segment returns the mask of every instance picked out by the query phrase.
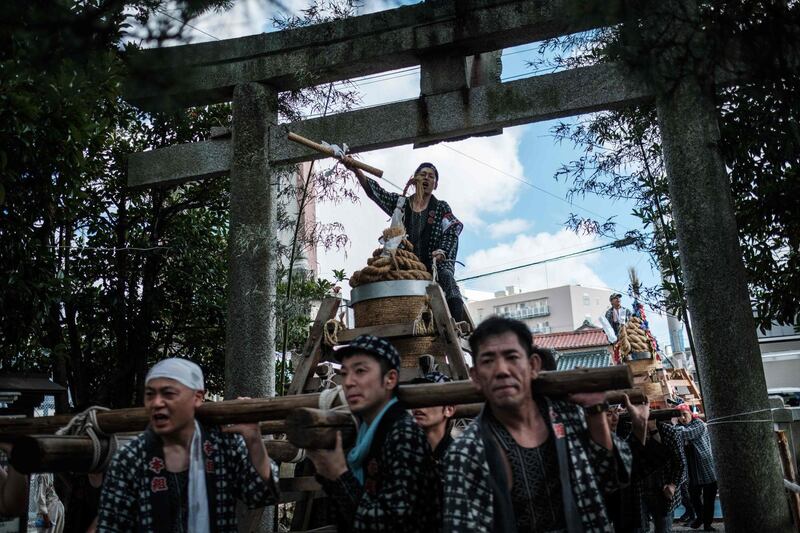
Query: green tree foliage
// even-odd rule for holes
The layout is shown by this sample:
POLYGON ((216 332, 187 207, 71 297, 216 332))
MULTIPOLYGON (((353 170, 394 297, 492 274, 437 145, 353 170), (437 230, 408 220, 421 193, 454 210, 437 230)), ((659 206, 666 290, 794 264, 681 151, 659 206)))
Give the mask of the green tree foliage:
MULTIPOLYGON (((133 191, 126 188, 127 154, 206 138, 212 126, 230 126, 231 114, 228 104, 161 114, 145 114, 120 101, 120 89, 125 77, 134 75, 123 43, 130 35, 130 22, 145 43, 181 40, 186 20, 209 9, 227 7, 229 0, 186 0, 169 4, 171 16, 152 19, 167 6, 159 0, 82 2, 59 0, 50 3, 22 2, 9 4, 0 37, 5 45, 0 52, 0 278, 0 370, 34 370, 51 372, 57 382, 68 385, 73 403, 79 408, 96 403, 119 408, 140 403, 145 370, 159 358, 180 355, 203 364, 208 388, 215 393, 223 390, 225 343, 225 286, 227 273, 228 181, 224 178, 170 188, 133 191)), ((330 290, 325 282, 302 278, 290 306, 292 349, 302 345, 310 302, 330 290)), ((281 118, 295 118, 318 109, 323 87, 281 95, 281 118)), ((299 232, 307 245, 342 245, 347 242, 338 225, 316 225, 299 232)), ((332 191, 337 175, 319 172, 307 198, 319 201, 342 198, 332 191)), ((327 92, 336 107, 353 100, 351 93, 327 92)), ((283 193, 294 196, 300 188, 289 185, 283 193)), ((295 220, 284 212, 286 226, 295 220)))
MULTIPOLYGON (((643 81, 665 91, 687 72, 663 69, 663 56, 682 57, 680 64, 710 82, 720 83, 717 104, 722 141, 719 148, 729 171, 735 212, 757 326, 768 330, 771 323, 800 324, 800 181, 796 172, 800 163, 800 78, 798 70, 800 38, 800 6, 796 2, 740 1, 731 2, 701 1, 697 12, 679 12, 678 17, 696 16, 703 31, 680 41, 670 30, 670 12, 659 12, 661 2, 650 5, 655 12, 636 10, 624 25, 545 43, 542 48, 555 53, 554 67, 579 66, 608 60, 618 61, 644 72, 643 81)), ((680 266, 672 223, 655 108, 652 104, 617 111, 598 113, 580 121, 560 124, 552 131, 557 140, 575 143, 584 153, 558 170, 556 178, 571 182, 571 195, 593 194, 608 198, 633 200, 633 214, 643 222, 643 231, 637 233, 640 246, 652 253, 655 266, 666 273, 664 284, 669 296, 662 302, 660 286, 645 291, 652 304, 663 303, 670 311, 680 313, 683 303, 680 266)), ((579 231, 613 234, 617 228, 613 219, 602 221, 572 216, 567 224, 579 231)))

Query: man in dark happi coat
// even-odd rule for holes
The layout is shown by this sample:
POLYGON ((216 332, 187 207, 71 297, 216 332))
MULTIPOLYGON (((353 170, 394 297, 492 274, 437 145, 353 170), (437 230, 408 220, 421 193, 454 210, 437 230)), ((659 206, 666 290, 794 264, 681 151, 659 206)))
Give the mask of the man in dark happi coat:
POLYGON ((360 421, 355 446, 344 456, 340 434, 334 450, 305 450, 317 470, 317 477, 327 495, 332 498, 337 518, 337 532, 426 532, 438 530, 440 521, 440 482, 425 435, 396 397, 400 357, 394 346, 384 339, 369 335, 361 335, 347 346, 336 351, 335 355, 342 363, 341 374, 343 390, 350 410, 360 421))
MULTIPOLYGON (((452 421, 455 411, 455 405, 442 405, 430 407, 413 409, 412 414, 415 420, 425 433, 433 453, 436 464, 440 467, 446 453, 453 441, 451 434, 452 421)), ((450 378, 435 370, 428 373, 423 377, 414 379, 411 383, 438 383, 451 382, 450 378)))
POLYGON ((385 212, 391 216, 396 208, 400 207, 404 214, 403 220, 408 239, 414 246, 414 252, 430 271, 436 261, 438 281, 445 295, 452 316, 458 321, 463 320, 463 301, 454 277, 454 271, 458 248, 458 239, 464 225, 454 216, 448 203, 433 196, 433 191, 438 187, 439 172, 432 163, 421 163, 409 181, 406 190, 411 185, 421 186, 421 195, 404 196, 396 193, 388 192, 358 169, 350 166, 346 157, 343 162, 355 174, 368 196, 385 212))
POLYGON ((475 365, 470 371, 473 382, 486 398, 486 404, 481 414, 451 446, 445 458, 444 532, 612 532, 613 528, 606 513, 603 495, 627 482, 631 459, 628 446, 610 433, 605 414, 607 407, 603 393, 585 393, 572 395, 569 401, 533 395, 531 382, 537 377, 541 367, 539 355, 533 352, 531 333, 522 322, 492 316, 480 324, 469 338, 475 365))
POLYGON ((195 410, 203 403, 204 387, 202 370, 195 364, 185 359, 172 358, 161 361, 152 368, 146 377, 145 406, 150 422, 147 430, 117 453, 106 472, 100 499, 97 531, 101 532, 236 533, 236 501, 241 499, 251 510, 274 504, 278 497, 277 468, 269 459, 257 423, 227 426, 223 429, 199 424, 195 418, 195 410))
POLYGON ((702 525, 705 531, 714 531, 713 521, 716 495, 718 490, 715 472, 715 464, 711 448, 710 437, 706 425, 692 409, 686 404, 681 404, 676 407, 682 411, 679 425, 675 426, 678 435, 686 447, 686 456, 688 468, 689 490, 693 508, 697 516, 690 526, 696 529, 702 525))

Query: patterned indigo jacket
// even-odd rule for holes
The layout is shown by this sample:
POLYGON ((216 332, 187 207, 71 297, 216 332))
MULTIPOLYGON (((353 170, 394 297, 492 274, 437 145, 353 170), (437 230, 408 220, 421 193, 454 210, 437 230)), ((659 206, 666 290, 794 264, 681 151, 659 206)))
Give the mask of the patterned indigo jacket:
POLYGON ((686 466, 681 439, 672 425, 659 422, 657 426, 661 442, 656 441, 651 433, 644 446, 632 433, 627 439, 633 456, 633 462, 630 486, 614 493, 609 497, 619 499, 616 503, 620 513, 618 529, 627 531, 637 528, 647 532, 649 519, 647 505, 651 512, 666 513, 673 511, 681 501, 680 492, 680 485, 686 482, 686 466), (671 499, 667 500, 663 492, 663 487, 668 484, 674 484, 677 490, 671 499))
POLYGON ((332 498, 337 517, 337 532, 431 532, 440 529, 440 480, 428 442, 423 432, 401 404, 397 403, 388 409, 380 421, 365 463, 365 478, 363 486, 349 469, 334 482, 317 476, 327 495, 332 498))
MULTIPOLYGON (((431 269, 432 257, 433 252, 440 249, 445 252, 446 258, 452 261, 444 263, 439 266, 440 270, 454 271, 458 248, 458 239, 464 225, 454 216, 448 203, 432 196, 428 208, 429 214, 426 226, 422 236, 423 243, 413 243, 417 247, 414 251, 429 270, 431 269)), ((391 216, 401 195, 384 190, 374 180, 367 178, 369 186, 366 193, 384 212, 391 216)), ((405 223, 407 228, 409 223, 408 218, 410 210, 408 200, 405 205, 405 223)))
MULTIPOLYGON (((163 520, 170 515, 166 478, 160 474, 165 468, 159 437, 147 430, 117 452, 105 474, 98 512, 98 532, 159 532, 168 527, 169 520, 163 520)), ((263 480, 253 466, 242 435, 222 433, 218 427, 201 427, 204 452, 207 458, 206 467, 206 482, 209 505, 210 531, 217 533, 237 533, 236 500, 241 500, 251 509, 272 505, 278 500, 278 468, 272 463, 272 475, 269 482, 263 480)))
MULTIPOLYGON (((628 482, 631 465, 631 457, 628 445, 613 435, 615 449, 610 451, 591 441, 582 408, 577 405, 544 397, 538 397, 537 402, 546 402, 550 427, 556 440, 565 516, 569 533, 580 532, 614 532, 606 512, 603 495, 628 482)), ((516 527, 504 460, 484 418, 487 414, 485 407, 483 412, 451 446, 445 458, 444 532, 492 532, 515 533, 516 527)))
POLYGON ((688 425, 676 425, 675 430, 682 440, 683 445, 687 445, 687 457, 689 480, 690 485, 703 485, 716 482, 715 464, 711 448, 710 438, 706 423, 698 419, 693 419, 688 425))

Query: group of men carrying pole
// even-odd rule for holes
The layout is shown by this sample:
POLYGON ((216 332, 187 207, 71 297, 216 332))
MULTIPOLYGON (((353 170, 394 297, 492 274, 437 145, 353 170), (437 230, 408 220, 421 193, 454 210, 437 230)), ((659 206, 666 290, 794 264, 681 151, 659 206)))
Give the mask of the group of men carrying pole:
MULTIPOLYGON (((456 441, 444 437, 452 407, 430 408, 430 415, 418 409, 413 416, 397 398, 400 354, 386 339, 364 335, 334 353, 341 364, 341 383, 348 407, 359 423, 355 445, 345 453, 340 435, 333 449, 306 450, 319 481, 331 502, 340 531, 612 531, 603 496, 627 483, 632 459, 627 445, 610 432, 603 392, 572 394, 568 399, 534 395, 531 385, 542 367, 527 328, 520 322, 494 317, 479 325, 470 339, 475 361, 471 374, 473 385, 487 400, 481 413, 456 441), (438 436, 436 455, 430 444, 438 436)), ((155 365, 147 376, 145 402, 150 427, 116 455, 105 474, 97 524, 97 531, 236 531, 235 500, 241 500, 253 508, 274 504, 278 500, 277 470, 264 447, 257 424, 240 424, 221 427, 201 425, 194 416, 203 399, 203 374, 193 362, 170 358, 155 365)), ((646 424, 648 407, 627 405, 635 426, 646 424)), ((433 373, 427 381, 442 379, 433 373)))
MULTIPOLYGON (((530 330, 522 322, 492 316, 476 327, 469 340, 474 365, 470 370, 472 388, 486 400, 479 414, 456 440, 449 434, 456 405, 406 405, 398 396, 400 354, 388 340, 365 334, 335 351, 346 405, 359 423, 354 445, 346 452, 340 432, 332 448, 307 448, 306 453, 334 513, 337 531, 504 532, 604 532, 629 530, 620 519, 620 496, 631 481, 634 454, 644 456, 650 406, 624 399, 632 430, 628 439, 620 439, 613 429, 605 392, 589 386, 565 397, 546 394, 535 386, 541 370, 556 370, 552 355, 533 346, 530 330)), ((237 530, 236 500, 253 509, 278 503, 278 466, 270 459, 257 422, 220 425, 199 423, 197 416, 205 390, 201 368, 184 359, 165 359, 152 367, 145 380, 145 407, 148 429, 116 453, 105 473, 95 531, 232 532, 237 530)), ((404 220, 410 239, 428 268, 439 262, 439 275, 452 315, 459 321, 463 316, 463 304, 452 273, 462 226, 447 204, 431 196, 438 183, 438 170, 430 163, 421 164, 408 184, 416 184, 418 193, 407 205, 404 220)), ((371 199, 390 215, 406 197, 383 190, 346 160, 371 199)), ((450 379, 433 370, 417 382, 439 383, 450 379)), ((664 497, 673 502, 677 486, 668 479, 664 497)))

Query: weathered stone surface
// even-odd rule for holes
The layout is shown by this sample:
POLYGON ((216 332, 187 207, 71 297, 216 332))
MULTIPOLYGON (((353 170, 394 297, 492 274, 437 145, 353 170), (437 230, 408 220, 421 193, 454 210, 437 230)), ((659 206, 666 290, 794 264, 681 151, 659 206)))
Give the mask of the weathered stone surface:
POLYGON ((423 55, 447 51, 456 52, 463 57, 535 41, 618 21, 621 2, 609 2, 578 0, 554 0, 535 2, 524 0, 438 0, 304 28, 229 40, 142 51, 132 58, 134 76, 126 85, 126 99, 146 109, 210 104, 229 100, 235 85, 253 81, 263 82, 282 90, 304 87, 417 65, 423 55))
POLYGON ((709 425, 726 531, 748 533, 756 531, 788 532, 793 530, 784 495, 781 469, 769 414, 764 373, 752 313, 733 209, 730 184, 717 146, 720 140, 713 94, 704 93, 699 81, 689 78, 659 100, 658 111, 665 162, 669 177, 670 199, 677 235, 689 309, 697 348, 697 357, 707 420, 722 419, 719 423, 709 425))
POLYGON ((237 87, 234 94, 233 116, 234 130, 232 143, 233 153, 231 173, 229 250, 228 305, 226 336, 225 398, 234 398, 238 396, 267 397, 274 395, 275 341, 276 255, 276 181, 268 160, 268 125, 276 120, 277 94, 261 84, 249 83, 237 87))
MULTIPOLYGON (((433 143, 493 131, 499 128, 612 108, 645 100, 650 97, 650 92, 632 81, 616 66, 608 64, 594 66, 504 83, 434 95, 416 100, 400 102, 273 127, 270 131, 270 160, 272 164, 284 164, 319 159, 326 156, 286 140, 286 132, 291 131, 311 139, 338 143, 346 142, 355 153, 413 143, 433 143)), ((160 182, 157 171, 179 152, 184 160, 192 162, 182 172, 180 166, 168 174, 170 184, 225 171, 222 157, 209 159, 203 154, 207 143, 189 144, 137 154, 129 163, 130 185, 135 186, 160 182)), ((227 143, 226 139, 217 139, 212 143, 227 143)), ((221 155, 225 150, 217 148, 221 155)))
POLYGON ((128 187, 135 188, 157 185, 166 186, 178 184, 195 179, 199 179, 222 176, 230 170, 231 154, 231 146, 230 139, 221 139, 201 142, 176 145, 156 150, 130 154, 128 161, 128 187))

